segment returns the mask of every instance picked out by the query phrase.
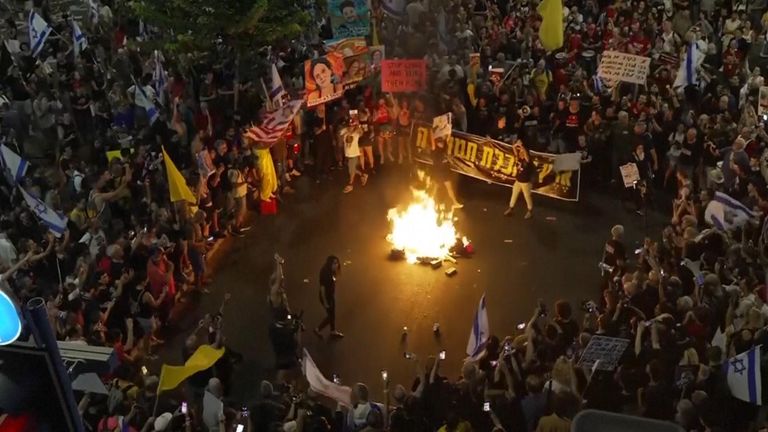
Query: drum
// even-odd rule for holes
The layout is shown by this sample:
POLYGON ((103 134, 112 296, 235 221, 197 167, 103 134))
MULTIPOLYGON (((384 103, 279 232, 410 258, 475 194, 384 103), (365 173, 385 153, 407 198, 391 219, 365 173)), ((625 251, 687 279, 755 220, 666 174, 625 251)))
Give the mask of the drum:
POLYGON ((565 63, 567 59, 567 53, 563 52, 558 52, 560 53, 555 54, 555 61, 558 63, 565 63))
POLYGON ((593 60, 596 54, 594 50, 588 49, 586 50, 584 50, 581 55, 586 60, 593 60))

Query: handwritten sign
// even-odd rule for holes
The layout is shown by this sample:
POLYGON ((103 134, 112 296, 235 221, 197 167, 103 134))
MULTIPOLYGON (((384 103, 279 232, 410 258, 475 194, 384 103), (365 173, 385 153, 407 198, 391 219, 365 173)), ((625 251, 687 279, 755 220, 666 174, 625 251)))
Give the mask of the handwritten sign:
POLYGON ((426 64, 424 60, 384 60, 381 62, 382 70, 381 76, 383 92, 415 92, 424 90, 426 87, 426 64))
POLYGON ((608 81, 620 81, 638 84, 645 84, 649 72, 650 62, 651 58, 613 51, 604 51, 598 70, 598 76, 608 81))
POLYGON ((595 368, 599 370, 612 371, 618 366, 620 360, 630 341, 627 339, 593 335, 578 362, 578 365, 587 368, 591 368, 597 364, 595 368))

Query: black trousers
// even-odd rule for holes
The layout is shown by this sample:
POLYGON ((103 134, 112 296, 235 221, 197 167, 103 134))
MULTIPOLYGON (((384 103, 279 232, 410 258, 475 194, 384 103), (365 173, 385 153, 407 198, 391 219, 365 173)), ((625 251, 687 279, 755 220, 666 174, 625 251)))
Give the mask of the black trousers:
POLYGON ((332 303, 325 307, 326 313, 326 317, 321 322, 317 328, 322 331, 325 327, 330 325, 331 332, 336 331, 335 310, 335 304, 332 303))

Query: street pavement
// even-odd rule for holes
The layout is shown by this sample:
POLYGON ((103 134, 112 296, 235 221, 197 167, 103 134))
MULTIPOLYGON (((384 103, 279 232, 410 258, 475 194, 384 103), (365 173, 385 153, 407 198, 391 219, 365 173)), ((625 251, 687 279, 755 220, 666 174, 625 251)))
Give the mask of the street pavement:
MULTIPOLYGON (((388 369, 390 382, 410 384, 415 369, 402 355, 406 350, 424 358, 446 349, 443 373, 452 378, 459 376, 474 313, 481 295, 486 294, 491 332, 501 337, 517 334, 516 325, 529 319, 540 297, 550 308, 557 299, 569 299, 580 320, 579 306, 583 300, 599 296, 599 272, 597 265, 611 226, 619 222, 625 226, 629 252, 639 245, 646 231, 659 234, 663 221, 654 211, 646 219, 622 208, 615 192, 582 190, 580 203, 564 202, 534 194, 534 218, 525 221, 522 198, 513 217, 503 217, 511 189, 465 177, 458 178, 458 194, 466 207, 456 212, 458 231, 472 240, 476 253, 471 258, 457 260, 455 277, 446 277, 447 262, 439 269, 389 259, 387 209, 409 202, 411 181, 406 167, 386 166, 363 187, 357 186, 351 194, 341 194, 344 181, 338 171, 334 179, 318 184, 305 176, 296 182, 297 194, 286 197, 276 216, 256 216, 246 237, 229 240, 213 261, 216 272, 210 295, 204 296, 198 308, 188 313, 186 325, 193 325, 203 313, 217 309, 225 292, 232 293, 232 300, 226 305, 224 330, 228 345, 245 356, 234 375, 232 396, 245 401, 255 397, 259 380, 274 377, 272 352, 268 338, 268 281, 273 265, 273 254, 278 251, 285 259, 286 284, 290 306, 295 314, 303 310, 307 331, 301 335, 302 342, 329 380, 335 372, 346 385, 365 381, 375 396, 382 394, 381 369, 388 369), (343 264, 337 287, 337 326, 347 337, 337 340, 319 340, 311 331, 324 316, 318 301, 318 272, 328 254, 337 254, 343 264), (432 331, 435 321, 441 326, 439 338, 432 331), (409 329, 403 338, 403 326, 409 329)), ((180 361, 180 336, 162 353, 164 361, 180 361)))

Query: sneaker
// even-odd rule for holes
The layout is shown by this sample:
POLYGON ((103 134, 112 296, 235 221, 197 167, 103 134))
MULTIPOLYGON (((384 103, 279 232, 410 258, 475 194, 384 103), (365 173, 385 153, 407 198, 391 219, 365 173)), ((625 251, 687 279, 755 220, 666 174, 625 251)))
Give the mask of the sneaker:
POLYGON ((241 232, 246 232, 248 231, 253 227, 249 226, 242 226, 244 227, 240 227, 239 230, 241 232))
POLYGON ((299 177, 303 174, 295 169, 294 169, 288 174, 295 177, 299 177))
POLYGON ((330 331, 330 336, 337 338, 343 338, 344 336, 344 334, 338 331, 332 331, 331 333, 330 331))
POLYGON ((511 216, 513 213, 513 209, 512 207, 508 207, 504 212, 503 215, 507 217, 511 216))
POLYGON ((343 192, 344 194, 351 192, 353 190, 353 186, 352 185, 348 185, 344 187, 343 192))
POLYGON ((287 181, 285 182, 290 182, 292 179, 291 175, 289 173, 285 173, 287 174, 284 174, 284 179, 287 181))
POLYGON ((524 218, 526 219, 530 219, 532 217, 532 213, 529 209, 526 214, 524 218))
POLYGON ((366 184, 368 179, 368 175, 367 174, 363 174, 361 177, 361 183, 364 187, 366 184))

